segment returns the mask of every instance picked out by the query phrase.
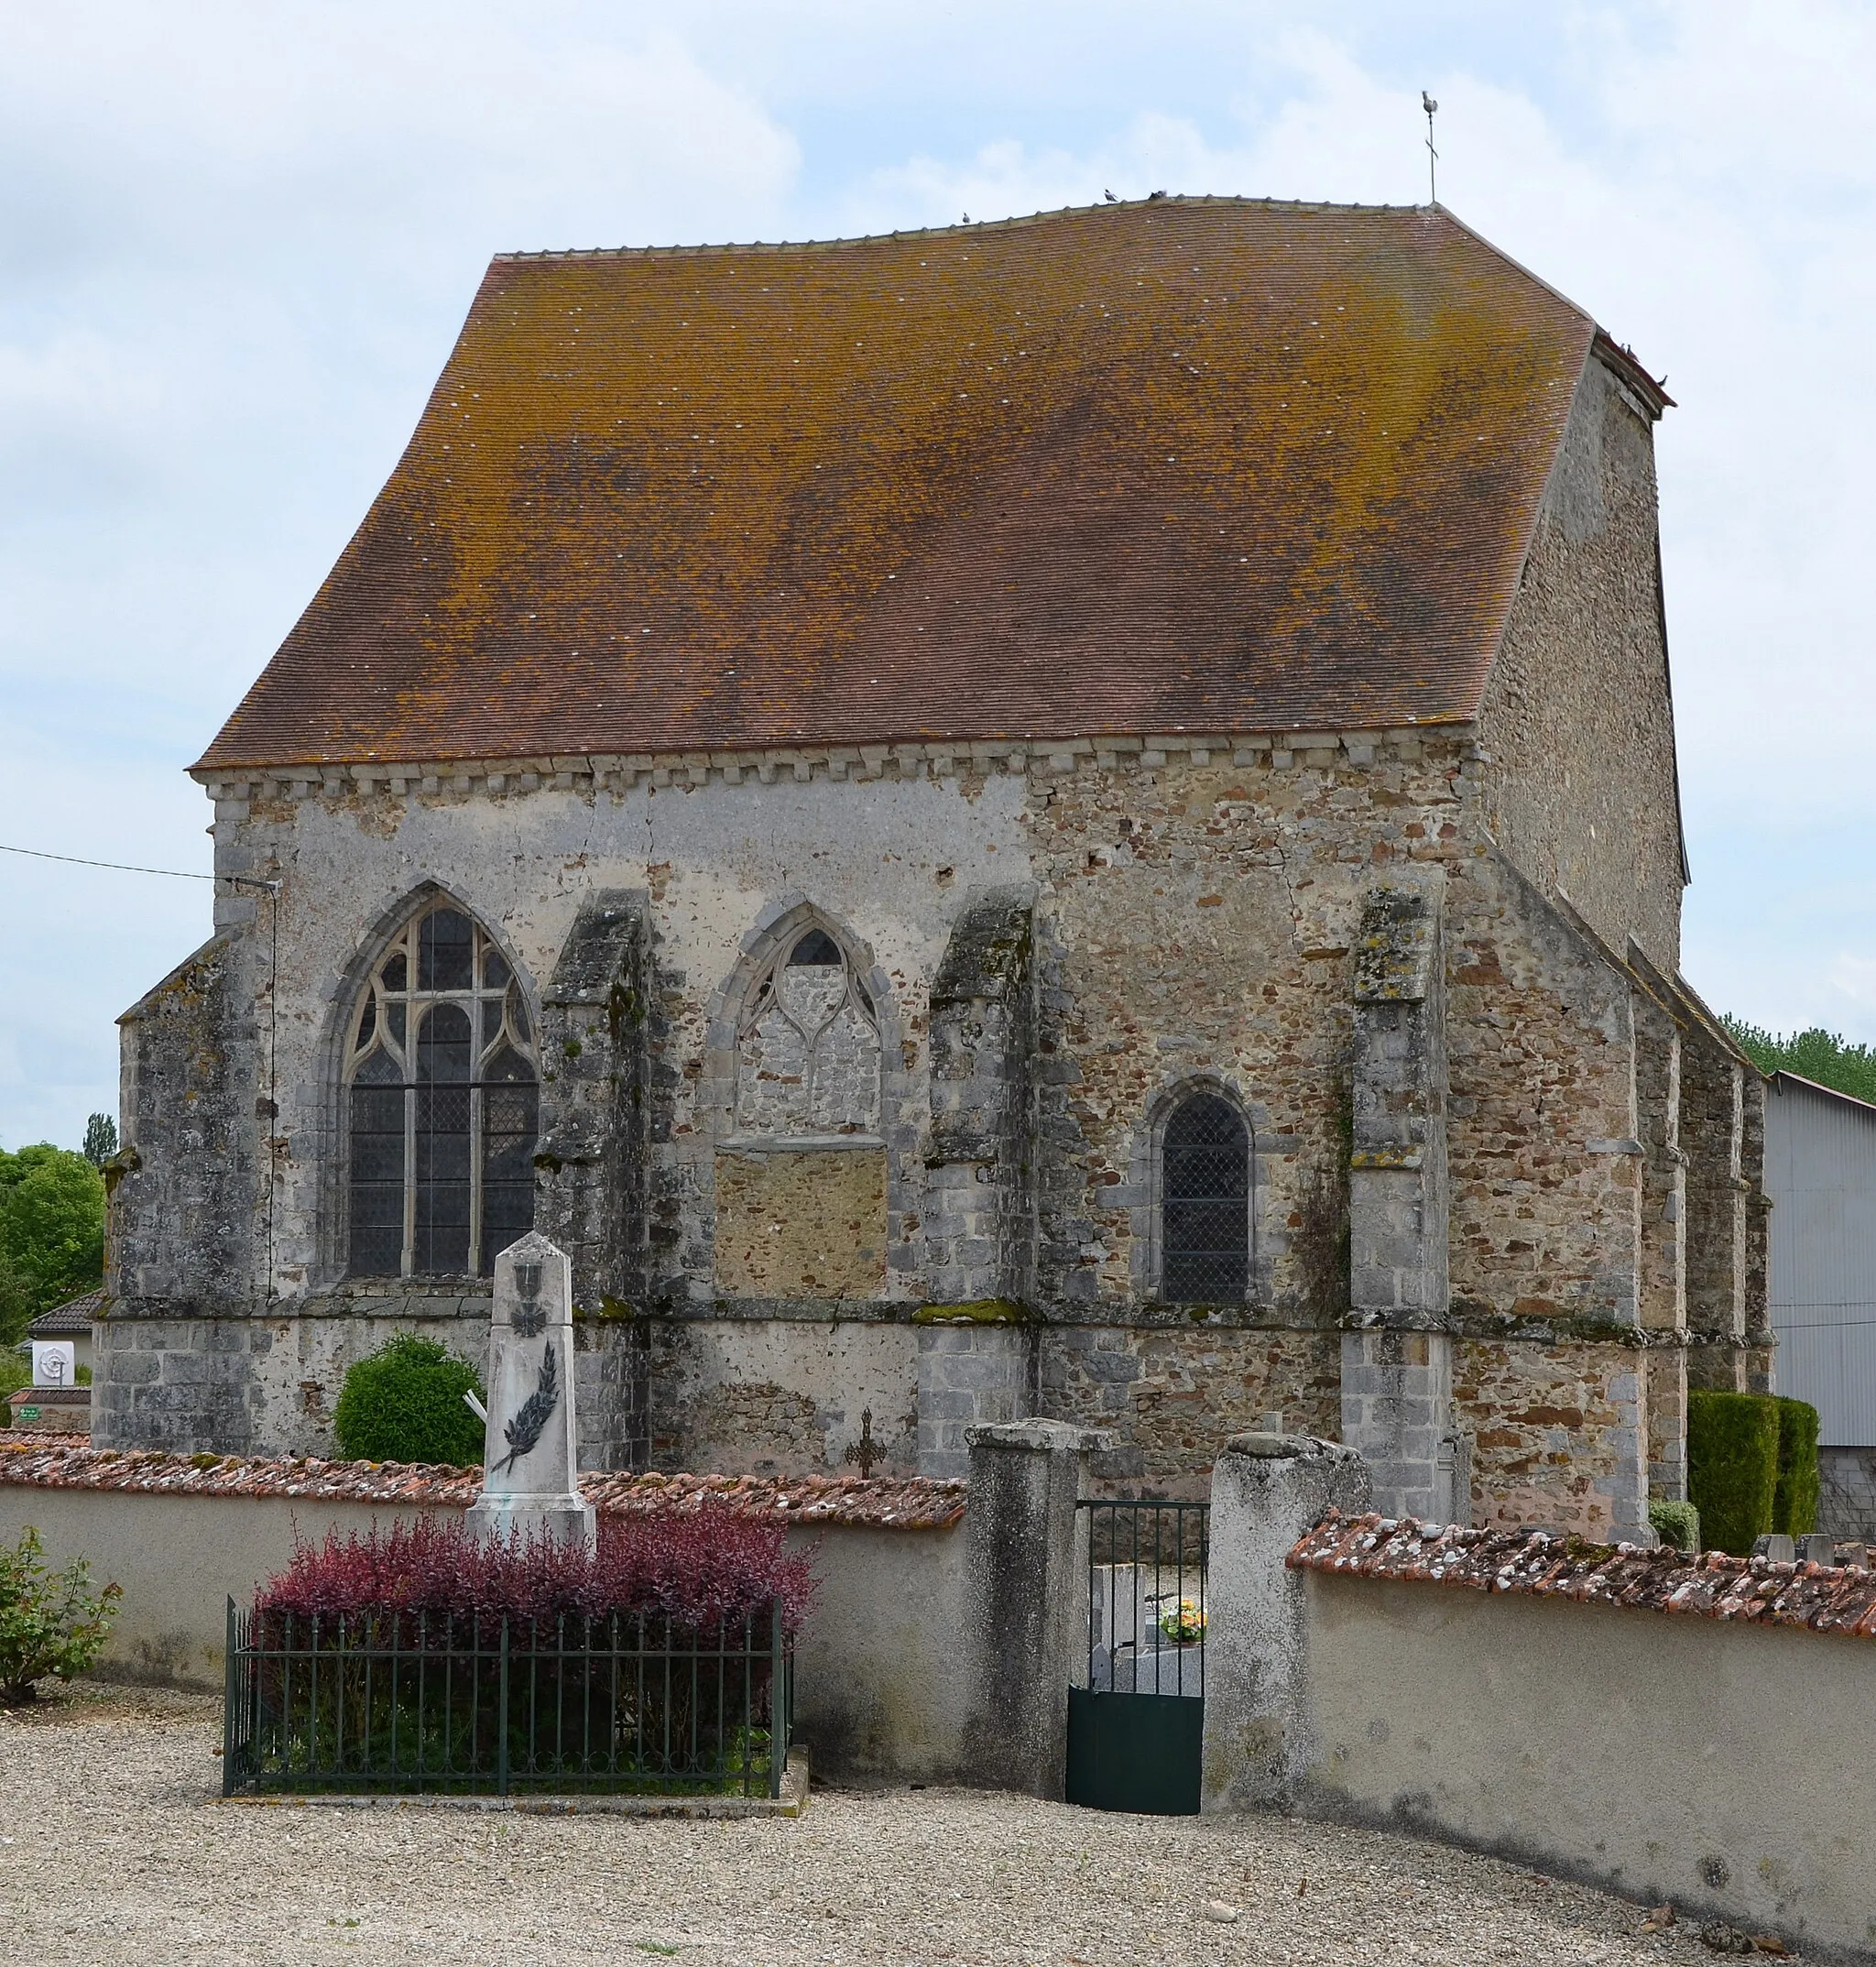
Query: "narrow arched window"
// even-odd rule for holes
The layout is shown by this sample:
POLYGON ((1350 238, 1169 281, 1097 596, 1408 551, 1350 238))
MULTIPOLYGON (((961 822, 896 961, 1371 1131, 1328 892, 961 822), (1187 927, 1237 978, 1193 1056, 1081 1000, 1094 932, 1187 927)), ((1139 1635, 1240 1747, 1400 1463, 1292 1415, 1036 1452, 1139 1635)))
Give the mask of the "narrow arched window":
POLYGON ((1247 1297, 1249 1276, 1249 1137, 1237 1106, 1216 1093, 1196 1092, 1183 1098, 1167 1118, 1161 1145, 1161 1295, 1170 1302, 1210 1304, 1241 1302, 1247 1297))
POLYGON ((350 1169, 349 1273, 354 1276, 490 1274, 496 1253, 532 1229, 533 1153, 538 1126, 538 1078, 528 1014, 518 982, 496 943, 464 912, 440 904, 416 916, 378 959, 354 1012, 346 1065, 350 1169))
POLYGON ((739 1131, 780 1137, 867 1134, 878 1131, 880 1106, 880 1044, 876 1006, 845 952, 826 929, 811 923, 795 934, 756 977, 746 997, 738 1026, 735 1123, 739 1131))

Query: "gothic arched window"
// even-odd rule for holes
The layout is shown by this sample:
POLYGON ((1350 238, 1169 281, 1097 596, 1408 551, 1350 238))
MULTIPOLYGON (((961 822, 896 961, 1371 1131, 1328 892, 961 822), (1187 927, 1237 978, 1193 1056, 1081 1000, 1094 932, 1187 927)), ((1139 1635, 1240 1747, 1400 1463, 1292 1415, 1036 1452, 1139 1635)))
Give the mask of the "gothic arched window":
POLYGON ((533 1228, 533 1150, 538 1128, 538 1081, 528 1014, 520 987, 498 946, 466 913, 442 903, 415 916, 378 960, 355 1008, 346 1057, 349 1149, 349 1274, 355 1276, 491 1274, 495 1254, 533 1228))
POLYGON ((811 923, 790 939, 758 975, 745 1000, 738 1025, 735 1121, 737 1131, 778 1137, 868 1134, 878 1129, 880 1107, 880 1043, 875 1004, 842 948, 826 930, 811 923))
POLYGON ((1183 1098, 1165 1121, 1161 1149, 1161 1296, 1168 1302, 1210 1304, 1242 1302, 1248 1295, 1249 1277, 1249 1135, 1237 1106, 1216 1092, 1196 1091, 1183 1098))

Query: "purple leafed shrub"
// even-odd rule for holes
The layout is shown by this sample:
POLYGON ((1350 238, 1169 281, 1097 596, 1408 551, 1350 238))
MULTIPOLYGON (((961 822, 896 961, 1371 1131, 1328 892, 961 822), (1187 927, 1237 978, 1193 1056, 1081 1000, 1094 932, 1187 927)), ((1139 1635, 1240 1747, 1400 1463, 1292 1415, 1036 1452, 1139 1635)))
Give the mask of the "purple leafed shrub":
POLYGON ((780 1598, 787 1633, 797 1631, 818 1587, 808 1554, 784 1550, 784 1532, 725 1510, 709 1509, 601 1519, 594 1552, 535 1536, 481 1544, 460 1520, 432 1517, 342 1538, 333 1531, 322 1545, 299 1540, 288 1568, 262 1585, 256 1599, 256 1623, 263 1632, 277 1630, 283 1617, 366 1621, 381 1626, 394 1617, 408 1644, 420 1627, 430 1644, 447 1644, 474 1623, 485 1631, 504 1617, 543 1623, 564 1618, 644 1618, 698 1634, 753 1618, 767 1634, 769 1606, 780 1598))

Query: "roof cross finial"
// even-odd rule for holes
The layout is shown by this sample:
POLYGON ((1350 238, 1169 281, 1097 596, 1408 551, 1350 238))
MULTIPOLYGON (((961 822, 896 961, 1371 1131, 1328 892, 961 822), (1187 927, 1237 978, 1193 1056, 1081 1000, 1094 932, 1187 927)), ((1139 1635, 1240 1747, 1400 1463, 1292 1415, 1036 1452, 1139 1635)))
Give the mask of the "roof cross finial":
POLYGON ((1422 94, 1423 105, 1427 118, 1428 134, 1425 143, 1429 157, 1430 202, 1437 206, 1436 178, 1436 165, 1438 155, 1434 139, 1434 119, 1439 104, 1423 89, 1422 94))

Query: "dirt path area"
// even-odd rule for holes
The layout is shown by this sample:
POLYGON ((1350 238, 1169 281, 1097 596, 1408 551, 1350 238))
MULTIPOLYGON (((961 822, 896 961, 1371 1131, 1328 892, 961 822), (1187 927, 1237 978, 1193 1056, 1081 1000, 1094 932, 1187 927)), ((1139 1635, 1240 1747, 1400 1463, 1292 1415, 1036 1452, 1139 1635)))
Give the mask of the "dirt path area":
POLYGON ((805 1818, 718 1823, 233 1805, 219 1802, 219 1702, 206 1698, 86 1687, 0 1719, 0 1905, 8 1959, 101 1967, 340 1961, 391 1967, 463 1961, 496 1967, 573 1967, 667 1957, 716 1963, 1033 1963, 1033 1967, 1213 1967, 1213 1963, 1532 1962, 1543 1964, 1710 1962, 1690 1929, 1644 1938, 1637 1907, 1501 1864, 1389 1836, 1263 1819, 1132 1819, 962 1790, 816 1792, 805 1818))

